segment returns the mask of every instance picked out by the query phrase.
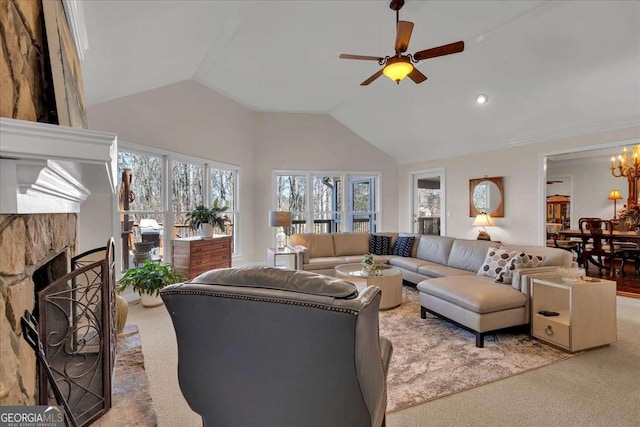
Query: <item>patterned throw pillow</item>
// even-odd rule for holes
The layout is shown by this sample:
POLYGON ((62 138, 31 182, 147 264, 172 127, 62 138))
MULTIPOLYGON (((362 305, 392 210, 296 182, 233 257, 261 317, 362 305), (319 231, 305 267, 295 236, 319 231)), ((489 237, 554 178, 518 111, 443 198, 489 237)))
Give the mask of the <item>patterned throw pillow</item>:
POLYGON ((415 236, 401 236, 403 237, 398 237, 393 248, 393 253, 391 254, 404 257, 408 257, 411 255, 411 251, 415 240, 415 236))
POLYGON ((529 268, 541 266, 541 265, 545 258, 545 256, 534 255, 521 252, 512 257, 504 270, 497 275, 496 282, 501 283, 508 284, 512 283, 513 273, 517 268, 529 268))
POLYGON ((495 278, 506 269, 509 262, 512 257, 518 253, 515 251, 508 251, 503 249, 489 248, 483 265, 481 267, 477 273, 477 275, 487 276, 493 278, 495 278))
POLYGON ((391 236, 386 236, 371 234, 370 238, 369 253, 377 255, 388 255, 392 254, 391 240, 391 236))

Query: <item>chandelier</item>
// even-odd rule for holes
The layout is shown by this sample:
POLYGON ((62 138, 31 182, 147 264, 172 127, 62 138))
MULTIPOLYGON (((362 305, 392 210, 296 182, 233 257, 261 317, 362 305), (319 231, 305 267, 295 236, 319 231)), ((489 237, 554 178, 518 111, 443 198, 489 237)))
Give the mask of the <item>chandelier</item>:
POLYGON ((622 154, 617 157, 617 168, 615 162, 615 157, 611 157, 611 172, 614 177, 640 178, 640 144, 638 144, 633 148, 630 158, 627 154, 627 148, 625 147, 622 154))

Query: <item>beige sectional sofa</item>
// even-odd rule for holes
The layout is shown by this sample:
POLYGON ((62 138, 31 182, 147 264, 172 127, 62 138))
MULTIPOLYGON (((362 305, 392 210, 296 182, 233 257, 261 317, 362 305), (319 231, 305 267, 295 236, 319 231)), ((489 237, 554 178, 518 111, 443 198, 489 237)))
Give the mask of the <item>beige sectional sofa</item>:
MULTIPOLYGON (((428 311, 476 333, 476 345, 482 348, 485 335, 505 328, 528 324, 530 319, 529 304, 529 291, 527 282, 521 279, 521 271, 515 270, 511 284, 497 283, 494 278, 476 274, 484 263, 489 248, 497 248, 544 257, 540 265, 534 269, 525 270, 540 272, 558 267, 570 267, 572 263, 571 253, 562 249, 524 245, 502 245, 498 242, 460 239, 450 237, 396 233, 375 233, 391 237, 392 247, 399 236, 415 236, 415 241, 409 257, 393 255, 375 255, 378 261, 399 268, 404 280, 415 284, 420 292, 421 317, 425 318, 428 311)), ((334 267, 341 264, 361 262, 364 254, 369 252, 370 233, 349 233, 319 234, 293 234, 290 245, 297 253, 299 269, 322 274, 334 275, 334 267)))

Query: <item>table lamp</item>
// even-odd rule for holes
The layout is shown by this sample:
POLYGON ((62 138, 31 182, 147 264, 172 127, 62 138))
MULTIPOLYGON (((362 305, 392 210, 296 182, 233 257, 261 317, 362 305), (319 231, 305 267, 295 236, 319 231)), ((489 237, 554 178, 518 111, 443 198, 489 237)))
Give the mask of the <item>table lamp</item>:
POLYGON ((612 189, 608 197, 609 200, 613 200, 614 204, 614 214, 613 219, 616 219, 617 215, 616 202, 621 199, 623 198, 620 193, 617 189, 612 189))
POLYGON ((491 240, 490 236, 487 232, 485 228, 487 226, 495 226, 495 224, 488 213, 481 213, 476 216, 472 226, 477 226, 482 227, 478 235, 477 240, 491 240))
POLYGON ((286 246, 287 240, 287 236, 284 232, 283 227, 290 227, 292 224, 292 217, 291 212, 279 211, 269 211, 269 225, 272 227, 279 227, 276 236, 277 248, 282 249, 286 246))

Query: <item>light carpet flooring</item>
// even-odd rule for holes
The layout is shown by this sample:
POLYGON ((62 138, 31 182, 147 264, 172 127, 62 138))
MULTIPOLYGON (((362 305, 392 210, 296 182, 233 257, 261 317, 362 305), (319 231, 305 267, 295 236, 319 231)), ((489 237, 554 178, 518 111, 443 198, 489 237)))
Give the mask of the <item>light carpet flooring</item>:
MULTIPOLYGON (((618 342, 609 346, 586 351, 570 359, 389 414, 386 426, 640 426, 640 299, 618 296, 617 300, 618 342)), ((129 310, 128 323, 138 324, 151 392, 158 418, 159 427, 202 426, 200 417, 191 411, 181 394, 177 378, 177 356, 174 329, 165 307, 145 308, 138 304, 131 304, 129 310)))

